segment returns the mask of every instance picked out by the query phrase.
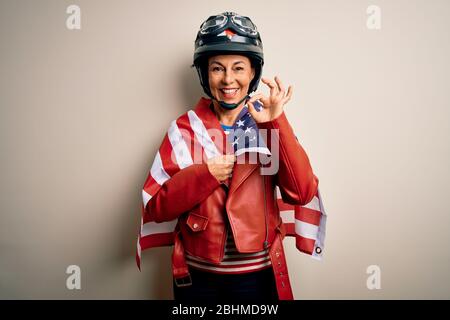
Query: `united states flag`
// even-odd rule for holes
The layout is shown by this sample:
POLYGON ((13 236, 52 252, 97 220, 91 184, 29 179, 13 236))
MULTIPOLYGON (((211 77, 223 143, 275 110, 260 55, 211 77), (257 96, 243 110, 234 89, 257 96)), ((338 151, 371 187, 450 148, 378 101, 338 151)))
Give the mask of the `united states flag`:
MULTIPOLYGON (((204 160, 227 153, 222 144, 211 136, 212 129, 217 129, 217 119, 211 119, 216 116, 207 108, 197 108, 187 112, 171 123, 152 164, 142 190, 141 223, 137 243, 136 261, 139 269, 141 264, 141 254, 143 250, 154 247, 174 245, 174 231, 177 223, 177 219, 168 222, 156 223, 151 214, 145 213, 145 208, 148 202, 158 191, 163 184, 179 171, 193 164, 197 158, 199 149, 204 160)), ((319 190, 311 201, 303 206, 292 205, 284 202, 282 198, 278 187, 276 187, 275 194, 281 217, 287 231, 286 235, 295 237, 297 250, 320 260, 323 254, 325 236, 326 216, 319 190)), ((248 152, 256 152, 262 154, 271 154, 259 132, 258 127, 245 106, 239 115, 237 120, 227 137, 236 156, 248 152)), ((198 105, 210 104, 210 100, 202 97, 198 105)), ((261 106, 257 101, 254 106, 259 111, 261 106)))

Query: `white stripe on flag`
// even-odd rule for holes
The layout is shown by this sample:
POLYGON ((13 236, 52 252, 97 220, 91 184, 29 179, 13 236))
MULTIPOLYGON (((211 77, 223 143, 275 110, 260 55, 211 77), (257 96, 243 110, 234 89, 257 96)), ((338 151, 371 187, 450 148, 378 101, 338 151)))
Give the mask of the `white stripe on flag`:
POLYGON ((138 236, 137 243, 137 254, 140 260, 141 256, 141 252, 140 239, 142 237, 138 236))
POLYGON ((158 151, 155 157, 153 164, 151 168, 151 175, 156 182, 160 185, 162 185, 166 180, 170 179, 170 177, 165 171, 163 167, 160 153, 158 151))
POLYGON ((325 211, 320 193, 320 191, 318 188, 317 192, 321 214, 320 224, 318 228, 318 233, 317 238, 315 244, 315 246, 312 257, 321 261, 322 257, 324 249, 324 245, 326 229, 326 222, 327 216, 325 211), (318 247, 322 248, 321 249, 319 253, 317 253, 316 248, 318 247))
POLYGON ((280 215, 282 219, 283 223, 294 223, 295 221, 295 211, 293 210, 282 210, 284 211, 280 211, 280 215))
POLYGON ((145 208, 148 202, 152 197, 151 195, 144 190, 142 190, 142 195, 144 207, 145 208))
POLYGON ((190 125, 198 140, 204 149, 208 159, 220 155, 219 151, 209 135, 207 130, 200 118, 199 118, 194 111, 190 110, 188 114, 190 125))
POLYGON ((141 229, 141 237, 159 233, 169 233, 174 231, 177 221, 177 219, 171 221, 159 223, 153 222, 148 222, 143 225, 141 229))
MULTIPOLYGON (((193 161, 191 156, 190 151, 184 140, 178 127, 175 119, 171 124, 168 131, 168 137, 172 146, 173 151, 175 155, 176 161, 181 170, 193 164, 193 161)), ((170 157, 173 155, 169 155, 170 157)))
POLYGON ((282 199, 281 193, 279 188, 277 185, 275 189, 276 194, 276 198, 278 199, 282 199))
POLYGON ((295 219, 295 233, 305 238, 316 240, 317 238, 318 230, 318 226, 308 223, 302 221, 297 219, 295 219))
POLYGON ((315 197, 307 204, 302 207, 307 208, 321 212, 320 211, 320 205, 319 200, 317 196, 313 196, 315 197))

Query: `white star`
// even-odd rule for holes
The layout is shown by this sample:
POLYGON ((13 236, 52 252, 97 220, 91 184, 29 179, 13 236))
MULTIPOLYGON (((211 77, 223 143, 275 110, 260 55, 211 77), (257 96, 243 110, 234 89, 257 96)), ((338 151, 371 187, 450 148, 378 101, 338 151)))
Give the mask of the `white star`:
POLYGON ((248 133, 251 132, 252 128, 251 127, 247 127, 244 133, 248 133))
POLYGON ((238 127, 244 126, 244 121, 240 120, 238 121, 237 122, 238 127))
POLYGON ((233 142, 232 141, 232 146, 236 145, 238 142, 239 138, 235 138, 237 139, 233 142))

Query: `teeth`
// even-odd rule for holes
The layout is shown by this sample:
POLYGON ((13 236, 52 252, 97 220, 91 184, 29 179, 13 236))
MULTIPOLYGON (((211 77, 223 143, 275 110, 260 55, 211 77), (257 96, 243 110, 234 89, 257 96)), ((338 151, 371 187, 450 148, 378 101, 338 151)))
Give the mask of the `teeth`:
POLYGON ((222 89, 223 92, 228 94, 236 92, 238 89, 222 89))

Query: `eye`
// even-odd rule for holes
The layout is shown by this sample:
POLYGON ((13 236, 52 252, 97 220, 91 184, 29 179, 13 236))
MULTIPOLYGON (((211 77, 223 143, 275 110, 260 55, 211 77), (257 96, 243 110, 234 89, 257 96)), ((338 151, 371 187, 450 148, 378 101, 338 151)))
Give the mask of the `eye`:
POLYGON ((239 70, 243 70, 245 68, 241 67, 237 67, 236 69, 239 70))
POLYGON ((214 67, 213 66, 212 71, 220 71, 221 69, 221 67, 216 67, 218 66, 214 67))

